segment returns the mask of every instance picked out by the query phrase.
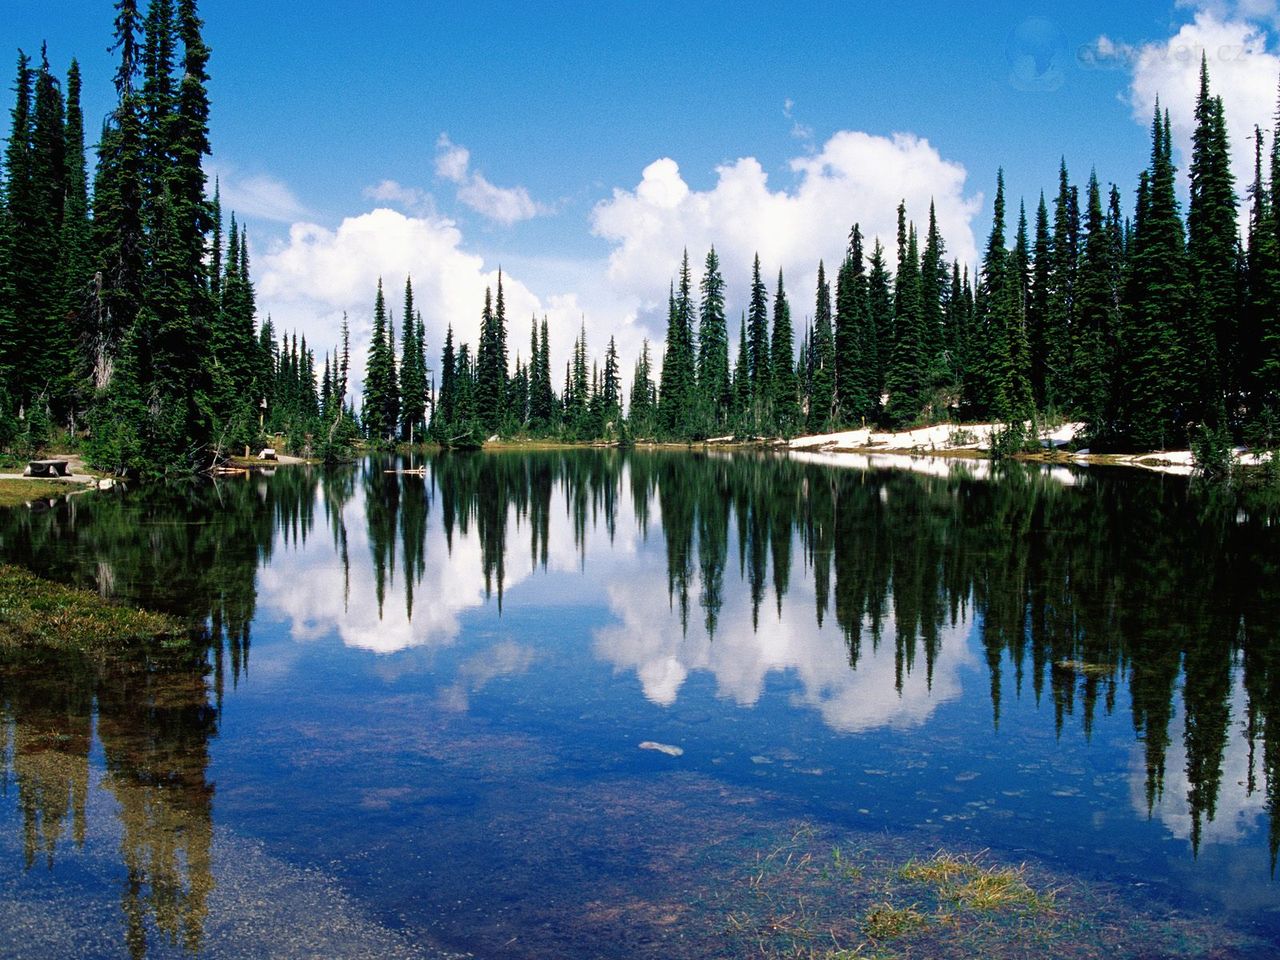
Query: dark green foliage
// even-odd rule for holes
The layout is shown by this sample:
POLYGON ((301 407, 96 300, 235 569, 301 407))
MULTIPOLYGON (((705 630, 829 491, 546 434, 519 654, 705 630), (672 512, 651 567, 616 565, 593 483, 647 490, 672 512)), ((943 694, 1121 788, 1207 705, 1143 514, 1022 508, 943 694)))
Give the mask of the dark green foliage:
POLYGON ((772 340, 770 348, 770 362, 772 367, 771 406, 774 430, 785 438, 794 434, 800 421, 800 410, 796 372, 793 360, 793 331, 788 300, 785 293, 782 273, 780 270, 774 301, 772 340))
POLYGON ((870 282, 866 276, 860 226, 855 223, 851 231, 848 249, 837 276, 835 314, 835 347, 837 420, 842 423, 859 424, 876 415, 882 390, 882 367, 879 354, 879 340, 876 325, 878 319, 888 320, 887 280, 881 261, 880 275, 870 282), (877 309, 882 312, 879 318, 872 308, 872 282, 883 284, 880 295, 883 302, 877 309))
POLYGON ((1116 393, 1115 442, 1143 450, 1161 449, 1186 440, 1188 377, 1187 344, 1191 327, 1192 299, 1182 221, 1178 214, 1168 117, 1157 108, 1152 124, 1152 166, 1142 174, 1130 247, 1128 276, 1119 324, 1116 393))
POLYGON ((1059 193, 1054 202, 1054 226, 1051 253, 1051 266, 1048 272, 1043 333, 1040 343, 1028 336, 1033 358, 1038 351, 1043 358, 1038 365, 1043 369, 1043 395, 1036 397, 1040 405, 1058 409, 1079 407, 1078 388, 1083 371, 1077 370, 1073 349, 1073 336, 1078 320, 1078 282, 1080 219, 1077 189, 1070 185, 1064 160, 1059 171, 1059 193))
POLYGON ((1244 413, 1243 392, 1246 376, 1243 357, 1238 347, 1242 286, 1240 274, 1241 257, 1238 238, 1237 206, 1222 99, 1210 94, 1207 61, 1202 54, 1200 86, 1195 109, 1196 124, 1190 168, 1190 198, 1187 217, 1187 266, 1192 302, 1184 346, 1187 363, 1184 420, 1217 425, 1224 420, 1238 423, 1244 413))
POLYGON ((482 314, 480 335, 476 358, 475 393, 477 417, 483 429, 489 433, 497 433, 501 428, 505 411, 505 398, 508 370, 506 335, 505 303, 501 272, 499 272, 497 287, 496 303, 491 304, 487 289, 485 306, 482 314))
POLYGON ((1114 367, 1114 343, 1117 328, 1120 297, 1119 281, 1122 252, 1116 211, 1104 216, 1099 185, 1096 176, 1091 175, 1088 187, 1083 254, 1077 276, 1072 351, 1074 359, 1073 407, 1095 436, 1107 433, 1106 413, 1108 409, 1110 374, 1114 367))
POLYGON ((806 429, 811 433, 822 433, 831 427, 835 415, 837 358, 832 326, 831 291, 825 275, 824 264, 819 262, 815 312, 811 338, 807 344, 808 402, 806 429))
MULTIPOLYGON (((394 356, 394 335, 386 307, 381 279, 379 279, 375 298, 373 331, 367 361, 361 422, 365 433, 371 440, 384 443, 394 443, 399 431, 399 394, 394 356)), ((490 308, 487 290, 485 312, 487 316, 490 308)))
POLYGON ((406 278, 401 345, 401 356, 399 369, 401 401, 400 416, 401 420, 400 437, 410 444, 422 441, 426 431, 427 383, 425 328, 421 314, 415 308, 411 279, 406 278))
POLYGON ((698 342, 698 384, 701 404, 708 429, 718 432, 728 424, 732 407, 732 388, 730 379, 728 334, 725 313, 725 283, 720 272, 719 261, 713 246, 708 252, 700 285, 701 300, 699 311, 698 342))
POLYGON ((767 291, 761 279, 760 264, 758 253, 754 261, 747 318, 748 364, 752 411, 749 415, 753 421, 753 429, 757 428, 768 399, 772 369, 769 357, 769 337, 767 291))
POLYGON ((894 292, 894 329, 891 360, 887 373, 886 387, 889 397, 885 412, 886 419, 892 426, 903 426, 916 419, 922 407, 926 385, 924 314, 918 247, 914 225, 908 225, 904 203, 898 207, 898 264, 894 292))
POLYGON ((656 391, 652 378, 652 373, 649 343, 647 339, 643 341, 641 353, 636 363, 629 397, 628 410, 632 433, 636 438, 651 436, 655 425, 656 405, 656 391))
POLYGON ((669 300, 667 336, 659 387, 659 422, 664 433, 671 438, 689 437, 702 432, 702 420, 697 409, 699 402, 694 337, 694 310, 688 254, 686 249, 683 256, 678 288, 673 288, 669 300))

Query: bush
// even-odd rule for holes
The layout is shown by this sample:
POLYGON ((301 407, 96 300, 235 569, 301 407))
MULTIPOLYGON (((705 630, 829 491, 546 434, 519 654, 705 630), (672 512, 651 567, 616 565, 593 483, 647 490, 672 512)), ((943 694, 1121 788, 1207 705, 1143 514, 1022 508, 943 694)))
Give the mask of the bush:
POLYGON ((1191 447, 1194 463, 1200 474, 1207 479, 1229 479, 1233 470, 1234 460, 1230 435, 1224 426, 1213 427, 1203 424, 1191 436, 1191 447))

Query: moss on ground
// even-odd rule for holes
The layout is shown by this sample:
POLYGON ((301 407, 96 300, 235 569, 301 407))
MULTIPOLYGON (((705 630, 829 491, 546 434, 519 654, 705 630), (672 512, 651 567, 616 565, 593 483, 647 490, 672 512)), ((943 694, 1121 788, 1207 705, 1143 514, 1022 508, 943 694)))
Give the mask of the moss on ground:
POLYGON ((89 651, 110 650, 130 641, 182 634, 182 624, 170 616, 133 608, 107 600, 90 591, 69 587, 40 578, 17 566, 0 564, 0 646, 41 646, 89 651))

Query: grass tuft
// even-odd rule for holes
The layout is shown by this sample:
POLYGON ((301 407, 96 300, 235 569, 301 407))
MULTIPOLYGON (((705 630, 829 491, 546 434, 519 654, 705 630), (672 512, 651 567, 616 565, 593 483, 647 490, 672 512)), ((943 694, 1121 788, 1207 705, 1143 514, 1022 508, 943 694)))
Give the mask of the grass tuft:
POLYGON ((893 939, 915 931, 924 926, 926 922, 925 916, 913 907, 896 908, 886 902, 869 909, 863 918, 862 927, 867 937, 873 940, 893 939))
POLYGON ((182 624, 170 616, 131 608, 105 599, 91 591, 73 588, 43 579, 19 567, 0 564, 0 646, 40 646, 82 650, 106 650, 130 641, 162 637, 178 637, 182 632, 182 624))

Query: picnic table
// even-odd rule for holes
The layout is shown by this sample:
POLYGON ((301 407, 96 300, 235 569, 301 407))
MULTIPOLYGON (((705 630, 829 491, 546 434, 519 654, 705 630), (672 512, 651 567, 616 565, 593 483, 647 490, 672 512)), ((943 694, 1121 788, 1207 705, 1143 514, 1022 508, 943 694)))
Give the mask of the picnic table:
POLYGON ((62 459, 31 460, 23 475, 34 477, 64 477, 68 475, 69 461, 62 459))

